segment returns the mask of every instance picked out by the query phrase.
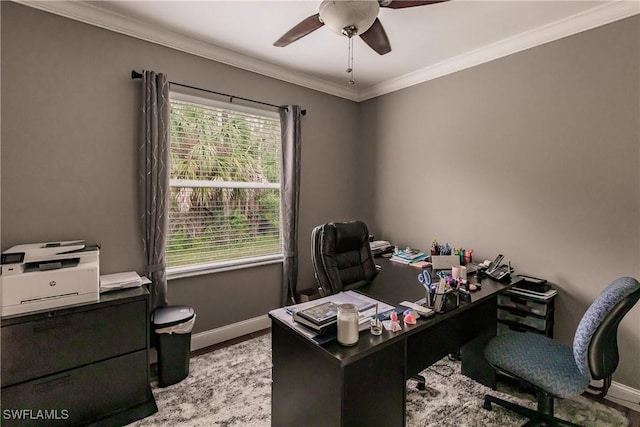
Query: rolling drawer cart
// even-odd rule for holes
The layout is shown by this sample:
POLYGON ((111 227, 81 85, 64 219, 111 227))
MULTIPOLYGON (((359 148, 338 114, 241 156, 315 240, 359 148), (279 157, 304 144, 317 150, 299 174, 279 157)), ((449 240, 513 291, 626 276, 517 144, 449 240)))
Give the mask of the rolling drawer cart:
POLYGON ((510 290, 508 290, 498 296, 498 308, 497 312, 498 324, 498 335, 509 330, 534 332, 548 337, 553 338, 554 315, 555 310, 554 305, 555 295, 544 298, 532 295, 525 295, 510 290))

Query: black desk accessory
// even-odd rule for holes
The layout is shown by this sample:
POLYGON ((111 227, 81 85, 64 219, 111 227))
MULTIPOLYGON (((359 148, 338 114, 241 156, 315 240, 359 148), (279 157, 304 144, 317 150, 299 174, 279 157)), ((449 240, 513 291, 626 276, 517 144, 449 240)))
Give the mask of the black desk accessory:
POLYGON ((527 290, 535 292, 544 293, 551 289, 551 285, 548 284, 546 279, 535 278, 531 276, 519 275, 523 280, 513 286, 516 288, 527 290))

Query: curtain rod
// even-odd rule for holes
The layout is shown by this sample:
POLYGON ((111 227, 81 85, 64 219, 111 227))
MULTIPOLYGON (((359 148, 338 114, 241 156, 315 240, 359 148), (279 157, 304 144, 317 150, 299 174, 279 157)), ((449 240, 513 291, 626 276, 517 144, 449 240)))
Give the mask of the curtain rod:
MULTIPOLYGON (((228 97, 232 100, 237 99, 254 103, 268 106, 280 109, 286 109, 286 106, 281 106, 264 102, 242 97, 232 95, 215 91, 200 88, 170 81, 170 84, 187 88, 206 92, 227 97, 228 97)), ((131 79, 140 79, 144 76, 133 69, 131 72, 131 79)), ((306 115, 306 110, 302 108, 301 112, 302 116, 306 115)))

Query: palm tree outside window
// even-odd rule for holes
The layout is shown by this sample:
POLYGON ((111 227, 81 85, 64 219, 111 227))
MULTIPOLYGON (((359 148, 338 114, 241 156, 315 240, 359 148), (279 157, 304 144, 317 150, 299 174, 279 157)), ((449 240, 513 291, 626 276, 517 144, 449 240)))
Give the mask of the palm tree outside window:
POLYGON ((174 92, 170 92, 170 182, 169 227, 166 246, 166 261, 169 275, 175 277, 201 271, 234 268, 242 266, 281 261, 283 254, 280 196, 282 167, 281 162, 281 132, 279 114, 174 92))

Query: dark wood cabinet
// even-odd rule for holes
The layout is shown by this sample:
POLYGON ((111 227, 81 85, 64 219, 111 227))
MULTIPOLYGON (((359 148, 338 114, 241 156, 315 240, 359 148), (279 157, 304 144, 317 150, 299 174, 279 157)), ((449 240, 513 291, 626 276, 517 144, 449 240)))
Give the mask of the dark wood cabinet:
POLYGON ((98 302, 12 316, 3 317, 1 328, 1 414, 3 426, 64 425, 123 425, 157 412, 157 408, 151 392, 148 355, 149 345, 149 292, 143 287, 103 294, 98 302))

